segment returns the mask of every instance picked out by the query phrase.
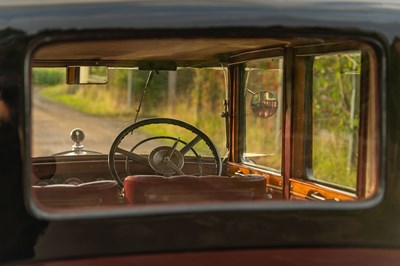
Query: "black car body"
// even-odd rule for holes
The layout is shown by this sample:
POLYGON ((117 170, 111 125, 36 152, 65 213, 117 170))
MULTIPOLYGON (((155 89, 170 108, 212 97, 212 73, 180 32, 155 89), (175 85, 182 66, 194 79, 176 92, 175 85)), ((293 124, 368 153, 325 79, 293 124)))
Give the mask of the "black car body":
MULTIPOLYGON (((0 260, 4 263, 29 265, 129 264, 224 265, 308 265, 326 263, 328 265, 395 265, 400 258, 400 191, 398 141, 400 131, 400 4, 394 1, 98 1, 48 3, 24 3, 24 1, 0 4, 0 116, 1 150, 0 174, 3 181, 1 195, 0 260), (218 179, 221 174, 228 177, 262 177, 266 189, 262 191, 262 200, 249 201, 241 198, 242 188, 234 201, 219 201, 238 187, 220 185, 226 189, 209 203, 208 188, 200 184, 188 191, 192 197, 200 187, 206 201, 147 205, 149 198, 135 200, 141 201, 138 208, 126 205, 127 187, 114 201, 118 207, 67 209, 41 202, 36 186, 67 184, 68 171, 77 171, 80 183, 96 182, 100 172, 104 173, 104 180, 116 180, 120 193, 126 175, 163 175, 188 174, 185 167, 171 170, 157 167, 167 162, 177 147, 160 149, 169 155, 160 160, 155 155, 146 167, 135 165, 133 173, 125 174, 121 181, 116 173, 123 163, 138 158, 123 152, 126 158, 115 155, 123 138, 141 126, 138 121, 125 128, 119 128, 119 141, 113 143, 109 154, 89 154, 87 158, 75 150, 70 154, 35 156, 36 149, 44 144, 35 143, 38 129, 51 133, 52 125, 43 125, 35 120, 36 109, 44 105, 33 100, 35 67, 106 66, 110 68, 133 68, 150 72, 175 71, 194 66, 200 69, 224 69, 227 95, 218 107, 207 107, 219 116, 223 113, 220 135, 227 139, 227 152, 211 150, 217 170, 206 174, 218 179), (311 87, 320 74, 316 74, 316 58, 339 54, 340 58, 360 59, 358 121, 353 140, 357 142, 356 166, 352 185, 314 179, 312 137, 315 132, 311 87), (248 89, 245 75, 262 67, 256 63, 266 58, 281 70, 279 117, 279 172, 259 165, 257 156, 265 156, 247 149, 251 145, 243 140, 252 125, 242 126, 248 102, 243 98, 248 89), (56 171, 66 171, 56 176, 56 171)), ((276 115, 274 94, 259 94, 265 100, 252 102, 258 117, 276 115)), ((163 197, 176 199, 176 186, 163 197)), ((52 146, 51 134, 45 135, 45 145, 52 146)), ((345 76, 354 74, 349 70, 337 71, 345 76)), ((210 161, 198 163, 206 170, 210 161)), ((54 153, 69 150, 56 146, 54 153)), ((328 120, 335 116, 335 111, 328 111, 328 120)), ((256 187, 246 188, 258 196, 256 187)), ((182 140, 175 136, 173 138, 177 146, 182 140)), ((153 117, 152 124, 163 124, 153 117)), ((331 101, 322 94, 322 101, 331 101)), ((193 148, 185 142, 184 147, 193 148)))

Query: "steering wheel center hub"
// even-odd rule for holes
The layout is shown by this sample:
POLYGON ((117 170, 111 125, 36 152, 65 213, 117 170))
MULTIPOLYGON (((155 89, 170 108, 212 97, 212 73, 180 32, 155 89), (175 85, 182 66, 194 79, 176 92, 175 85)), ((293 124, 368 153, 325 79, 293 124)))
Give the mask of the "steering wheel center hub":
POLYGON ((181 170, 184 164, 184 158, 182 154, 177 150, 173 151, 172 155, 168 156, 168 154, 170 151, 171 147, 167 146, 161 146, 156 148, 150 153, 149 158, 149 163, 153 170, 165 176, 170 176, 177 173, 176 168, 181 170))

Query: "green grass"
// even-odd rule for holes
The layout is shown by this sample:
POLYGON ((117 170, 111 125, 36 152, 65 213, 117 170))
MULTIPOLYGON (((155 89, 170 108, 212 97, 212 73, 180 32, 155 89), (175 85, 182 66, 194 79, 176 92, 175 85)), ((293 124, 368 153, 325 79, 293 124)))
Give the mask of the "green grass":
POLYGON ((330 138, 326 138, 314 136, 313 157, 313 174, 316 179, 343 186, 355 189, 357 180, 356 176, 357 172, 357 163, 352 163, 350 169, 347 169, 348 143, 346 139, 342 136, 336 136, 332 134, 330 138))
POLYGON ((99 89, 88 86, 87 88, 78 90, 74 93, 72 92, 68 92, 68 85, 57 85, 40 89, 39 93, 48 99, 55 102, 68 106, 81 112, 98 116, 108 116, 112 117, 133 115, 133 110, 129 109, 123 104, 117 102, 109 90, 99 89))

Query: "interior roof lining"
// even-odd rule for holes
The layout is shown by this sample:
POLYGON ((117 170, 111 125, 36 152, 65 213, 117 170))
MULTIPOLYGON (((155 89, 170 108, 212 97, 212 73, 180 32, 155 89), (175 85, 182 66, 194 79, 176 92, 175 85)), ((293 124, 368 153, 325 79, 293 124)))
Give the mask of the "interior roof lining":
POLYGON ((295 44, 316 42, 316 39, 285 39, 263 38, 206 38, 190 39, 170 38, 168 39, 134 39, 100 40, 68 42, 64 42, 48 44, 41 47, 35 52, 32 59, 33 65, 65 65, 69 62, 72 63, 76 62, 92 64, 96 62, 99 64, 105 64, 105 62, 114 62, 114 64, 121 62, 160 61, 189 62, 199 62, 203 61, 216 62, 220 61, 222 55, 230 55, 272 47, 281 47, 295 44))

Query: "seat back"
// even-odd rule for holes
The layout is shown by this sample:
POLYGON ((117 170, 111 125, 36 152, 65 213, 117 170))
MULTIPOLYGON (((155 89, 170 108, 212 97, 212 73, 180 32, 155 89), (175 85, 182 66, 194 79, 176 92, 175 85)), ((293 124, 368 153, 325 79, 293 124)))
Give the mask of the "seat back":
POLYGON ((34 198, 43 208, 62 208, 89 207, 110 205, 119 204, 119 188, 117 182, 113 180, 104 180, 102 181, 97 181, 85 183, 77 185, 67 184, 58 184, 42 186, 32 186, 32 193, 34 198))
POLYGON ((217 201, 252 200, 257 199, 264 199, 266 195, 266 181, 265 177, 258 175, 236 176, 232 177, 224 176, 194 176, 186 175, 169 177, 165 177, 157 175, 137 175, 135 176, 128 176, 124 181, 125 196, 128 203, 133 204, 170 203, 217 201))

